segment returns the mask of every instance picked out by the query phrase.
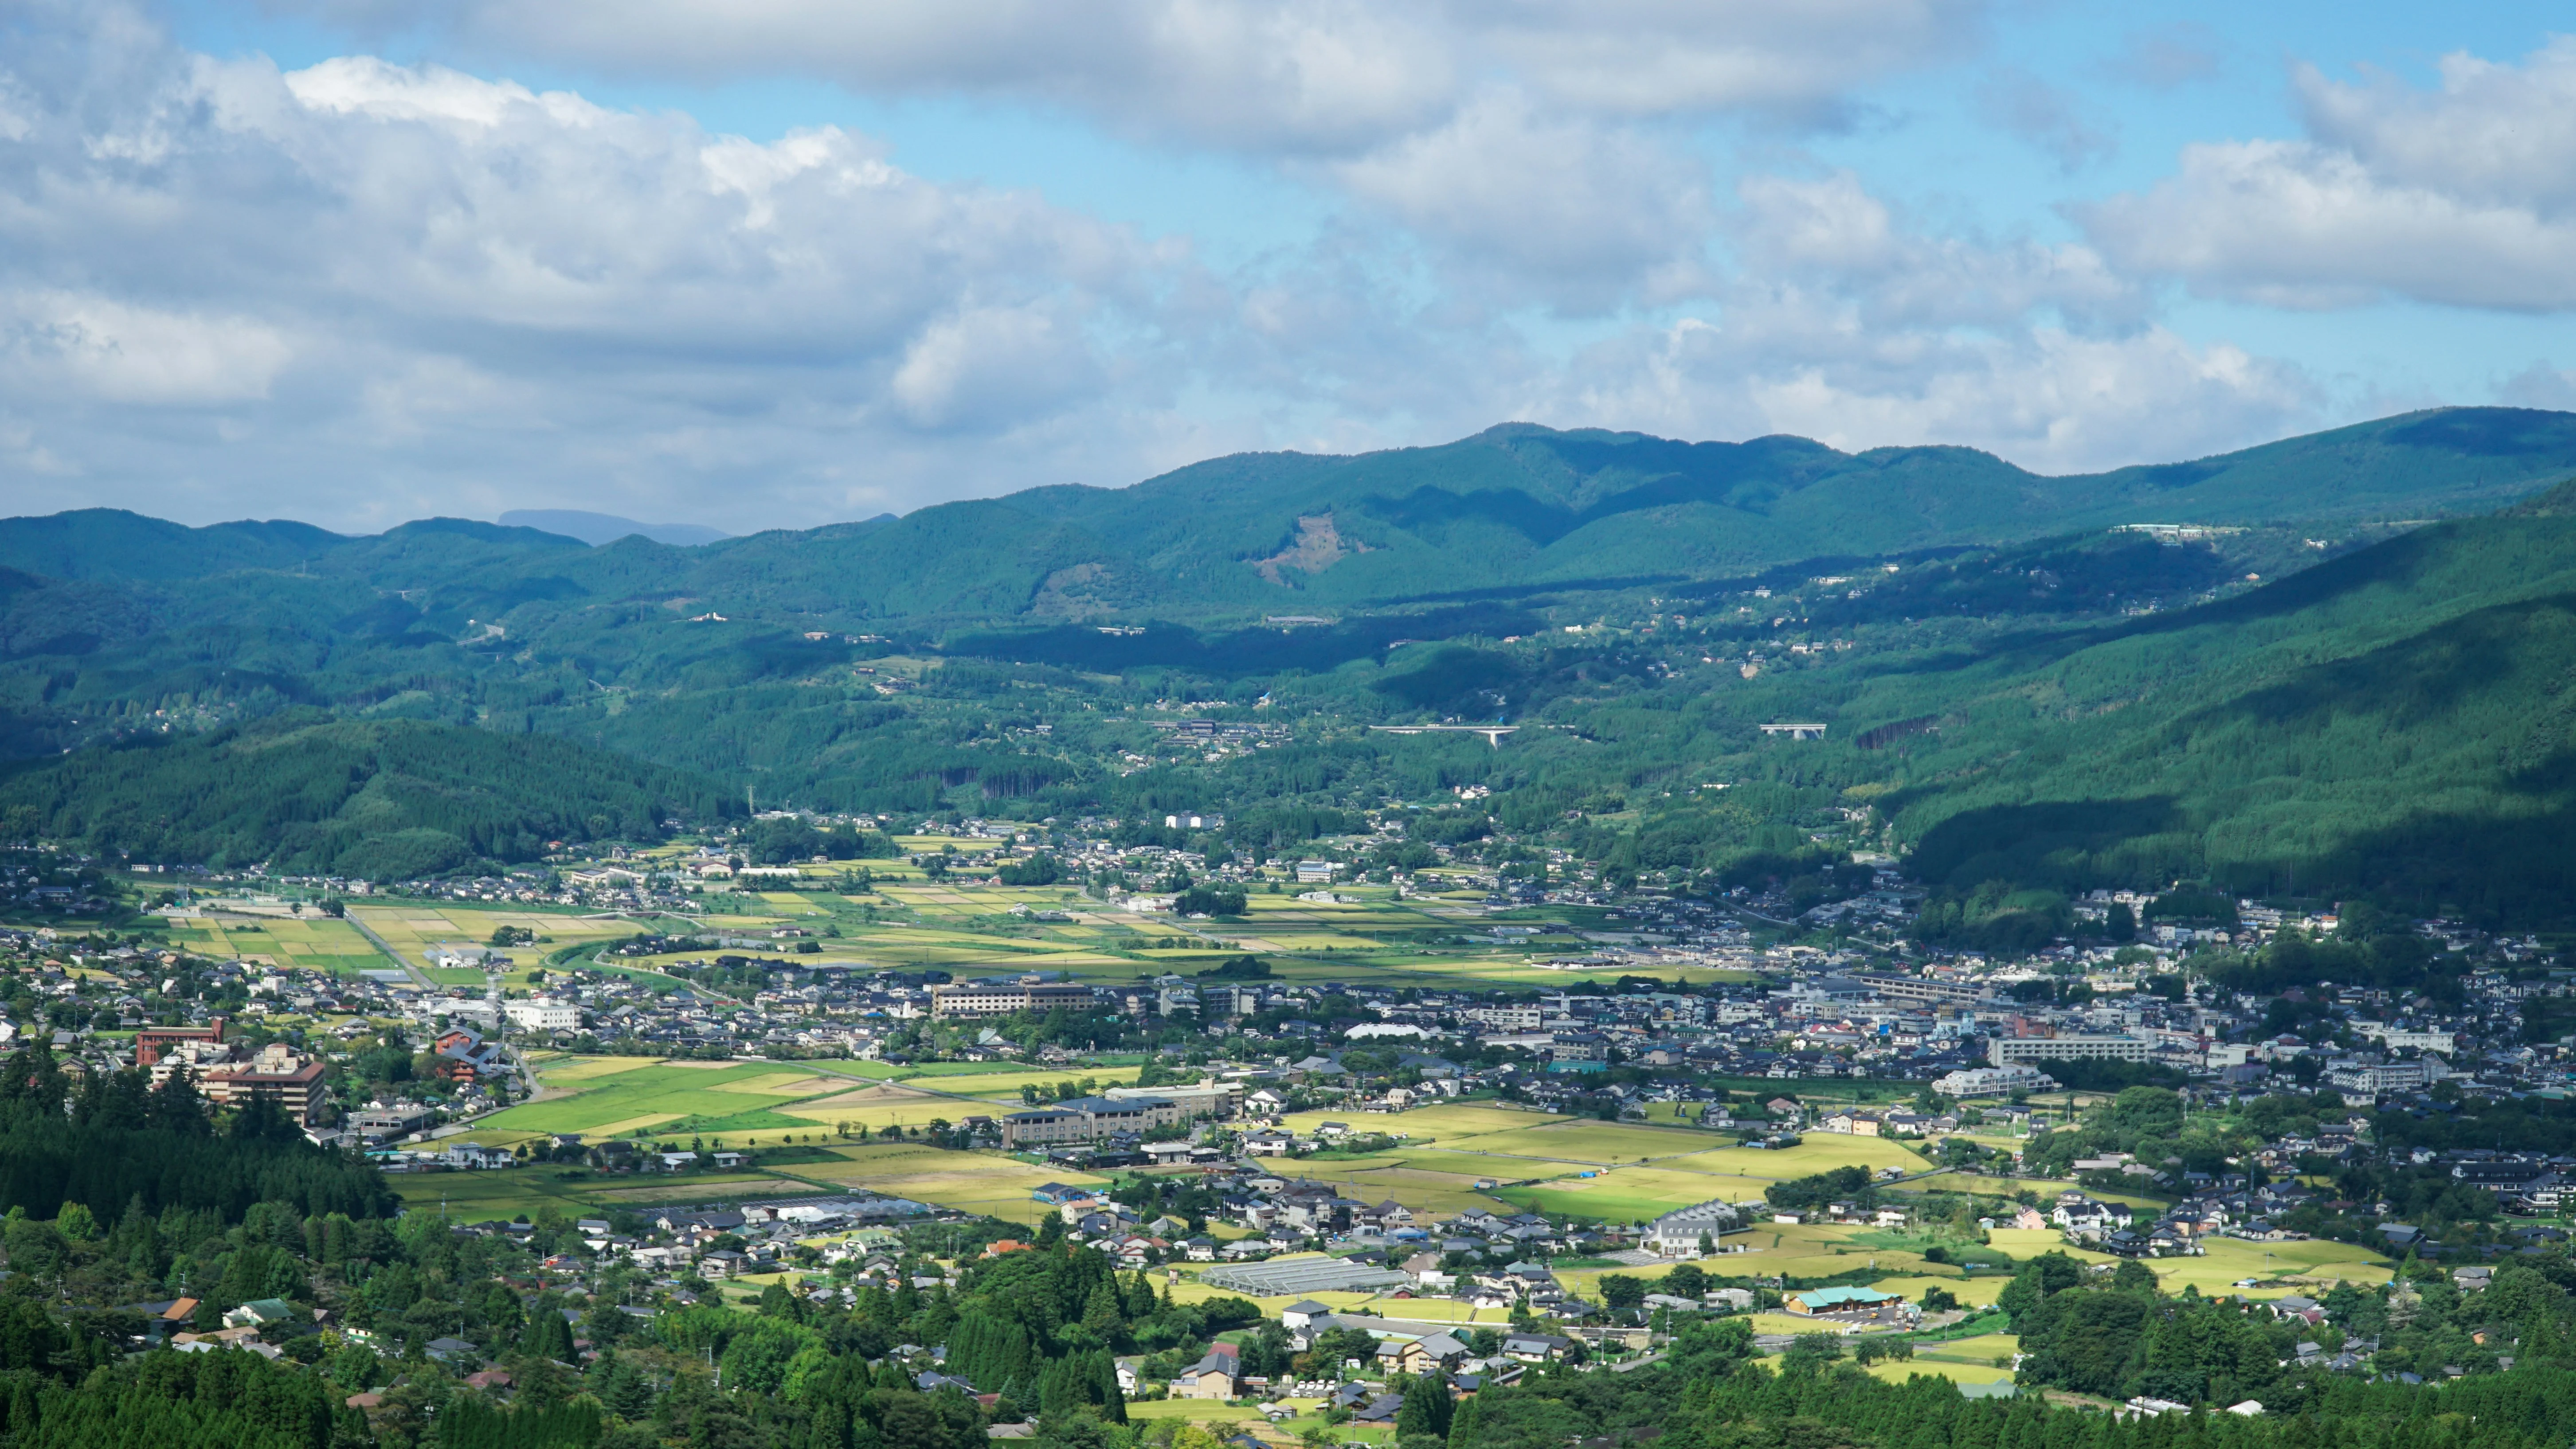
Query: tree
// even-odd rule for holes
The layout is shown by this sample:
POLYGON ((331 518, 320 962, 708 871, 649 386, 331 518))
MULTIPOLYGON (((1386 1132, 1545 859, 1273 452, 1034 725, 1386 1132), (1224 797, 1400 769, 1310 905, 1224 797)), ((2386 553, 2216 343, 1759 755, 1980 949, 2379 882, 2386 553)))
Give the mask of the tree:
POLYGON ((1835 1333, 1818 1332, 1797 1335, 1783 1354, 1781 1367, 1783 1373, 1800 1371, 1813 1372, 1842 1357, 1844 1352, 1842 1336, 1835 1333))
POLYGON ((1397 1415, 1396 1428, 1399 1440, 1418 1434, 1445 1437, 1451 1429, 1454 1417, 1455 1401, 1445 1377, 1435 1371, 1417 1378, 1402 1389, 1403 1401, 1397 1415))

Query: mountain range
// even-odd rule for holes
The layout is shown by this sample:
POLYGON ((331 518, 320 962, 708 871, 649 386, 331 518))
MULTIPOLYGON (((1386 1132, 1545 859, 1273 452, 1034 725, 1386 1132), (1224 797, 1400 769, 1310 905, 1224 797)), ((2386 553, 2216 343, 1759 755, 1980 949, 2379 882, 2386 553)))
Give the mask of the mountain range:
POLYGON ((162 582, 252 569, 326 573, 467 599, 480 585, 496 596, 477 617, 503 612, 530 591, 594 599, 697 597, 723 609, 773 609, 845 622, 1092 618, 1179 611, 1196 623, 1255 619, 1267 610, 1389 608, 1542 590, 1705 578, 1805 560, 2022 540, 2131 522, 2232 524, 2435 516, 2495 506, 2576 469, 2576 414, 2462 407, 2408 414, 2204 459, 2056 478, 2031 473, 1984 452, 1954 447, 1879 448, 1852 455, 1794 436, 1690 444, 1635 434, 1504 425, 1450 444, 1356 455, 1244 454, 1198 463, 1120 490, 1058 485, 857 522, 674 545, 607 515, 510 514, 500 526, 435 519, 356 539, 285 521, 188 528, 103 509, 0 521, 0 567, 57 579, 162 582))
POLYGON ((2576 806, 2575 521, 2576 415, 2454 408, 2402 416, 2198 461, 2048 479, 1963 448, 1838 451, 1794 437, 1711 444, 1509 425, 1443 446, 1335 458, 1276 453, 1212 460, 1121 490, 1051 487, 888 518, 685 544, 440 518, 350 537, 287 521, 188 527, 105 509, 0 521, 0 757, 22 760, 0 789, 17 827, 165 854, 468 865, 678 812, 732 812, 749 783, 763 799, 841 809, 969 809, 1000 796, 1020 815, 1213 807, 1278 840, 1343 822, 1357 805, 1487 783, 1498 819, 1561 835, 1568 810, 1589 821, 1580 848, 1688 870, 1795 857, 1806 820, 1842 819, 1862 799, 1940 888, 1997 910, 2012 890, 2189 876, 2240 889, 2347 888, 2504 915, 2576 911, 2576 879, 2546 844, 2576 806), (1222 762, 1145 758, 1154 705, 1178 699, 1231 720, 1305 720, 1281 749, 1222 762), (1366 723, 1443 716, 1543 722, 1507 749, 1366 735, 1366 723), (1828 721, 1830 739, 1791 753, 1755 727, 1783 717, 1828 721))

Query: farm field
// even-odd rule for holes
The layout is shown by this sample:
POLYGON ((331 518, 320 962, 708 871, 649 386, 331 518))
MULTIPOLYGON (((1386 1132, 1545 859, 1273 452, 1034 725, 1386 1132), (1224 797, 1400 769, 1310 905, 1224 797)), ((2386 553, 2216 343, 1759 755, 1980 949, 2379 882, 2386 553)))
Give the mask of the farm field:
POLYGON ((966 1073, 932 1073, 912 1072, 890 1079, 906 1087, 984 1099, 1017 1107, 1021 1103, 1020 1090, 1023 1084, 1051 1088, 1063 1082, 1092 1079, 1101 1087, 1130 1085, 1137 1080, 1142 1067, 1089 1066, 1048 1069, 995 1071, 983 1064, 959 1064, 977 1068, 966 1073))
POLYGON ((2011 1278, 1998 1274, 1970 1278, 1951 1276, 1956 1270, 1941 1268, 1927 1268, 1923 1273, 1880 1280, 1870 1285, 1882 1291, 1895 1293, 1917 1300, 1926 1288, 1938 1285, 1966 1306, 1991 1307, 2011 1278))
POLYGON ((338 974, 390 968, 392 964, 347 922, 320 916, 309 918, 214 919, 171 928, 171 944, 209 956, 259 960, 280 968, 303 968, 338 974))
POLYGON ((729 1196, 754 1196, 816 1192, 812 1186, 763 1174, 703 1174, 677 1178, 600 1177, 577 1167, 537 1166, 488 1171, 391 1174, 386 1180, 410 1211, 445 1212, 459 1222, 507 1220, 550 1206, 568 1217, 587 1215, 603 1207, 634 1207, 665 1201, 706 1201, 729 1196))
POLYGON ((2197 1286, 2203 1294, 2234 1292, 2250 1297, 2267 1298, 2331 1287, 2338 1280, 2363 1285, 2381 1285, 2393 1279, 2394 1266, 2385 1258, 2360 1246, 2319 1239, 2268 1244, 2221 1238, 2205 1240, 2206 1256, 2147 1260, 2167 1293, 2178 1293, 2186 1286, 2197 1286), (2230 1285, 2247 1277, 2282 1285, 2239 1290, 2230 1285))
POLYGON ((822 1077, 791 1064, 646 1062, 619 1070, 598 1064, 642 1059, 560 1059, 541 1072, 542 1081, 567 1093, 511 1107, 484 1119, 474 1136, 505 1141, 509 1134, 582 1133, 595 1138, 660 1133, 726 1135, 747 1145, 755 1133, 772 1140, 815 1132, 808 1119, 778 1115, 774 1108, 843 1091, 845 1079, 822 1077))
POLYGON ((1796 1148, 1773 1150, 1718 1146, 1715 1136, 1695 1128, 1608 1123, 1560 1117, 1482 1103, 1440 1103, 1398 1114, 1300 1113, 1286 1119, 1292 1129, 1309 1134, 1326 1121, 1343 1121, 1355 1131, 1401 1137, 1396 1147, 1354 1157, 1309 1158, 1280 1163, 1275 1171, 1340 1183, 1443 1213, 1499 1201, 1519 1207, 1629 1223, 1707 1200, 1756 1201, 1775 1182, 1851 1166, 1923 1172, 1930 1164, 1904 1143, 1883 1139, 1811 1134, 1796 1148), (1478 1179, 1518 1184, 1477 1193, 1478 1179))
POLYGON ((839 1092, 777 1109, 781 1115, 797 1119, 797 1125, 810 1124, 837 1130, 842 1123, 866 1127, 873 1133, 892 1127, 916 1127, 938 1120, 954 1121, 978 1111, 975 1103, 910 1091, 892 1083, 839 1092))
POLYGON ((1916 1358, 1908 1361, 1883 1360, 1866 1369, 1872 1376, 1891 1383, 1902 1383, 1916 1376, 1945 1378, 1956 1384, 1989 1384, 2011 1382, 2015 1372, 2009 1368, 1998 1368, 1990 1363, 1971 1363, 1929 1359, 1918 1350, 1916 1358))
POLYGON ((1398 1114, 1373 1115, 1344 1112, 1313 1112, 1289 1114, 1281 1120, 1293 1133, 1310 1134, 1324 1121, 1344 1121, 1357 1132, 1403 1132, 1409 1143, 1452 1142, 1465 1137, 1524 1128, 1554 1120, 1546 1114, 1527 1109, 1465 1102, 1451 1102, 1420 1107, 1398 1114))
MULTIPOLYGON (((349 905, 350 918, 365 923, 410 965, 424 968, 433 949, 484 944, 503 925, 532 931, 541 939, 537 945, 503 948, 513 967, 503 975, 511 985, 526 986, 528 972, 539 967, 545 955, 568 945, 615 940, 633 936, 645 928, 634 920, 519 910, 477 910, 451 904, 437 905, 401 903, 386 905, 349 905)), ((481 971, 431 970, 430 977, 446 985, 482 985, 485 978, 481 971)))
POLYGON ((1035 1189, 1052 1181, 1077 1186, 1100 1186, 1108 1179, 1072 1170, 1042 1168, 997 1154, 952 1152, 922 1144, 886 1143, 832 1148, 848 1166, 808 1162, 793 1169, 801 1176, 1033 1225, 1043 1208, 1030 1197, 1035 1189))

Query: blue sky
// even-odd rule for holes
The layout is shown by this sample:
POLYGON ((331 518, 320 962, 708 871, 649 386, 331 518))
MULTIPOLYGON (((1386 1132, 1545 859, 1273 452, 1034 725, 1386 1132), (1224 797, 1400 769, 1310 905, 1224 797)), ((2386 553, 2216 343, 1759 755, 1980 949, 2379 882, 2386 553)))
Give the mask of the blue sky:
POLYGON ((1481 6, 1422 0, 1101 0, 1079 8, 1019 1, 285 0, 121 6, 35 0, 0 22, 0 469, 14 513, 110 504, 193 521, 280 515, 362 530, 421 516, 569 506, 735 529, 802 525, 1069 480, 1116 486, 1204 456, 1249 449, 1351 450, 1443 441, 1507 419, 1720 439, 1793 431, 1848 448, 1923 442, 1976 445, 2046 473, 2190 456, 2439 403, 2576 407, 2576 50, 2538 6, 2082 6, 1973 0, 1505 0, 1481 6))

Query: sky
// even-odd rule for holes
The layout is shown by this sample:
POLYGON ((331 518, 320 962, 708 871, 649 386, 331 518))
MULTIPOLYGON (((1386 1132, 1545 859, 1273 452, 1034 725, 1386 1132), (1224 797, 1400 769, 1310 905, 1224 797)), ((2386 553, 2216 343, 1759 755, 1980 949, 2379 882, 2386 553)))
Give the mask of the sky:
POLYGON ((2534 4, 2067 4, 2038 0, 1054 0, 168 0, 12 0, 0 5, 0 514, 118 506, 190 523, 286 516, 360 533, 414 518, 567 507, 744 532, 818 524, 1064 482, 1118 487, 1204 457, 1253 450, 1344 452, 1445 442, 1508 420, 1725 440, 1792 432, 1848 449, 1931 443, 1978 447, 2045 474, 2177 460, 2416 408, 2463 403, 2576 409, 2576 42, 2534 4))

